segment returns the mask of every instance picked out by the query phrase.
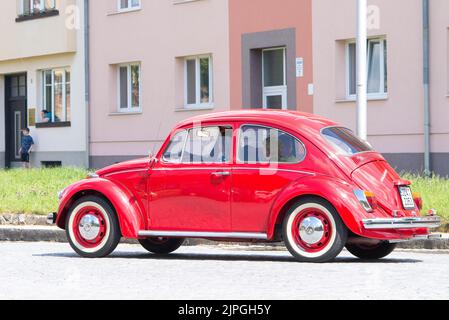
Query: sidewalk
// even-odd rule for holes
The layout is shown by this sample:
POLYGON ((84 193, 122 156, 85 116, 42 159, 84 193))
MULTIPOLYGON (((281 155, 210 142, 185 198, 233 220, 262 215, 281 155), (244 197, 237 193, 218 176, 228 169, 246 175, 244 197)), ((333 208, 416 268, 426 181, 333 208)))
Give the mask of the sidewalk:
MULTIPOLYGON (((67 242, 65 231, 53 226, 26 226, 4 225, 0 225, 0 241, 25 242, 67 242)), ((437 240, 413 241, 401 243, 398 244, 398 248, 407 249, 417 249, 440 250, 449 250, 449 234, 443 234, 443 238, 437 240)), ((198 245, 213 244, 232 245, 249 246, 245 243, 230 243, 226 242, 222 243, 199 239, 189 239, 185 244, 192 246, 198 245)), ((135 240, 125 239, 121 242, 133 244, 138 242, 135 240)), ((275 244, 273 245, 269 245, 269 247, 279 247, 283 244, 275 244)))

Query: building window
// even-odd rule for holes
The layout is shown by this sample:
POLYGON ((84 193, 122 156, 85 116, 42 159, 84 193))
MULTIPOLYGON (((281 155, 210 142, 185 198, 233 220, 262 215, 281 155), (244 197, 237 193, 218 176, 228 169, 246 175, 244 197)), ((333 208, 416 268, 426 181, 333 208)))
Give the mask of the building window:
MULTIPOLYGON (((379 98, 385 97, 388 92, 387 71, 387 41, 383 38, 376 38, 374 39, 369 39, 367 45, 367 73, 368 71, 367 88, 368 96, 372 98, 381 97, 379 98)), ((356 56, 356 42, 349 42, 347 46, 347 94, 348 98, 354 98, 356 94, 357 90, 356 56)))
POLYGON ((45 13, 46 12, 55 10, 55 0, 19 0, 20 2, 20 14, 25 16, 29 15, 45 13))
POLYGON ((140 64, 136 63, 134 64, 130 64, 120 65, 118 72, 119 92, 118 97, 119 95, 119 112, 141 112, 141 69, 140 64))
POLYGON ((286 65, 285 60, 286 52, 286 48, 275 48, 273 49, 266 49, 262 51, 262 71, 263 93, 263 107, 267 109, 287 109, 287 94, 286 71, 286 65))
POLYGON ((213 78, 212 73, 212 60, 211 56, 199 56, 195 57, 190 57, 185 59, 185 102, 186 108, 210 107, 213 102, 212 92, 213 88, 212 81, 213 78))
POLYGON ((41 111, 41 122, 45 123, 48 122, 69 122, 71 113, 71 74, 69 69, 54 69, 52 70, 46 70, 42 72, 43 76, 43 107, 41 111))
POLYGON ((118 10, 121 11, 133 10, 140 9, 140 0, 118 0, 118 10))

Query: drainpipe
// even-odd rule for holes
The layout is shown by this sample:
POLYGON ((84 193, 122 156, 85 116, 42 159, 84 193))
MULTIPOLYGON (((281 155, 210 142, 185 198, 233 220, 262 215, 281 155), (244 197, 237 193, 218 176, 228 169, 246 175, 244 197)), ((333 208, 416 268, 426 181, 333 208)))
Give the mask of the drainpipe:
POLYGON ((430 70, 430 57, 429 52, 430 46, 429 23, 429 0, 423 0, 423 63, 424 97, 424 172, 425 176, 431 176, 430 149, 430 94, 429 90, 430 70))
POLYGON ((90 49, 89 42, 90 44, 89 29, 89 0, 84 0, 84 59, 85 63, 84 67, 85 79, 85 108, 86 116, 85 120, 86 126, 86 157, 85 162, 90 169, 90 53, 89 55, 90 49))
POLYGON ((367 63, 366 59, 367 55, 367 0, 357 0, 357 41, 356 45, 357 67, 357 134, 362 140, 367 140, 367 63))

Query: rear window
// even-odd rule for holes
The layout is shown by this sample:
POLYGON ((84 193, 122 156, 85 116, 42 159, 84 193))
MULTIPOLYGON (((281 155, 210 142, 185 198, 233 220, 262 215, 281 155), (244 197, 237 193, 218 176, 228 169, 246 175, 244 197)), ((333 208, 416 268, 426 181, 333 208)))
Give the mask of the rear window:
POLYGON ((373 151, 373 148, 369 144, 358 137, 350 130, 346 128, 336 127, 331 127, 323 130, 322 134, 327 141, 335 148, 338 153, 346 155, 354 155, 362 152, 373 151))

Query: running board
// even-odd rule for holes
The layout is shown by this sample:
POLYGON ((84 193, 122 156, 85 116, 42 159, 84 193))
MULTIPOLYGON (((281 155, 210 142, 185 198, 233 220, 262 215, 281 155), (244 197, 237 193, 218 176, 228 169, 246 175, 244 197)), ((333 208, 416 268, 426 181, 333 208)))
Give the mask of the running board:
POLYGON ((259 233, 232 232, 199 232, 177 231, 153 231, 150 230, 146 231, 139 231, 138 234, 139 237, 167 237, 190 238, 211 238, 232 239, 247 239, 268 240, 267 234, 259 233))

